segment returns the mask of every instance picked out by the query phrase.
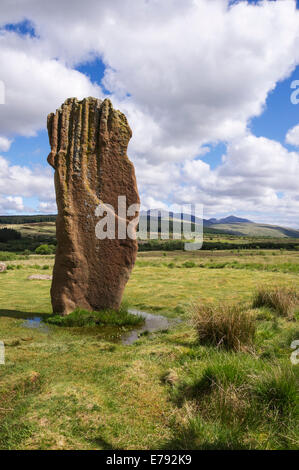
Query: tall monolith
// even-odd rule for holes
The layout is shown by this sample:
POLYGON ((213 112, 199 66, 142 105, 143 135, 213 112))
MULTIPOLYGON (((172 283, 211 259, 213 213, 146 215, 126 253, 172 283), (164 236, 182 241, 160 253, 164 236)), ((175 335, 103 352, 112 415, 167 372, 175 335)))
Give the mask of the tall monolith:
MULTIPOLYGON (((108 308, 119 309, 124 289, 135 262, 137 251, 137 241, 127 234, 118 235, 118 208, 119 196, 125 197, 127 207, 139 203, 139 199, 134 168, 127 155, 127 147, 132 134, 125 115, 113 108, 109 99, 101 100, 90 97, 80 101, 75 98, 67 99, 57 111, 48 115, 48 129, 51 151, 48 157, 48 162, 55 170, 55 187, 58 212, 56 226, 57 246, 51 291, 51 297, 53 312, 66 315, 78 307, 90 310, 100 310, 108 308), (96 227, 99 222, 99 215, 105 217, 108 213, 103 210, 95 210, 100 207, 104 208, 111 207, 115 209, 115 238, 108 234, 101 237, 96 236, 96 227)), ((125 226, 133 225, 137 214, 125 216, 125 226)))

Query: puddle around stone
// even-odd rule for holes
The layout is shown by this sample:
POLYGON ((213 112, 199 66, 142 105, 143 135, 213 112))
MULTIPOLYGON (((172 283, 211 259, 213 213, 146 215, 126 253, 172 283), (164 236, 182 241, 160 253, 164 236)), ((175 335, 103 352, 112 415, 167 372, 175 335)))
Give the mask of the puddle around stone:
MULTIPOLYGON (((145 320, 143 324, 135 328, 124 333, 117 328, 110 325, 98 327, 78 328, 71 328, 76 333, 80 332, 85 333, 88 329, 88 333, 92 332, 95 334, 103 334, 103 339, 115 341, 121 341, 121 344, 130 345, 139 339, 142 334, 147 333, 151 333, 156 331, 167 330, 175 321, 161 315, 152 314, 134 309, 129 309, 129 313, 142 316, 145 320)), ((37 316, 29 319, 22 323, 22 327, 33 329, 37 329, 45 333, 50 333, 50 327, 45 323, 44 323, 42 318, 37 316)))
POLYGON ((49 326, 44 323, 42 318, 40 317, 34 317, 26 320, 21 326, 27 328, 33 329, 37 329, 40 331, 47 333, 49 332, 49 326))
POLYGON ((156 331, 164 330, 168 330, 169 326, 175 322, 170 320, 166 317, 159 315, 152 314, 134 309, 129 309, 129 313, 142 316, 145 320, 144 324, 137 328, 127 333, 122 336, 122 343, 128 345, 129 345, 137 341, 142 333, 148 332, 149 333, 156 331))

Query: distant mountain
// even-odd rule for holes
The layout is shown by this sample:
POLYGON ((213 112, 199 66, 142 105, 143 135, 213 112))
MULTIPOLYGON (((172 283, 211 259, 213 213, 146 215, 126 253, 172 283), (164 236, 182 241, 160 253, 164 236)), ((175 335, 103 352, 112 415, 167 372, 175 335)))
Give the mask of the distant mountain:
MULTIPOLYGON (((255 223, 249 220, 231 215, 220 219, 213 218, 207 219, 203 219, 203 223, 204 232, 208 233, 223 234, 229 234, 238 236, 259 237, 284 238, 299 238, 299 229, 296 229, 259 223, 255 223)), ((56 219, 56 215, 23 215, 19 216, 0 216, 0 225, 6 225, 26 224, 46 222, 52 223, 54 228, 54 223, 56 219)), ((183 217, 186 221, 190 216, 187 214, 173 213, 163 210, 156 209, 150 212, 152 217, 158 219, 160 213, 162 219, 169 217, 169 218, 179 222, 183 217)), ((148 219, 149 215, 149 211, 141 211, 140 216, 141 219, 148 219)), ((196 224, 200 224, 202 221, 199 217, 192 216, 191 219, 192 223, 196 224)))
MULTIPOLYGON (((169 217, 169 219, 178 220, 189 220, 190 216, 190 214, 178 213, 170 212, 163 209, 150 209, 152 210, 142 211, 140 212, 140 216, 141 218, 147 216, 147 217, 151 216, 153 218, 158 218, 159 216, 163 219, 164 218, 169 217)), ((191 215, 191 222, 196 223, 201 223, 202 219, 193 215, 191 215)), ((205 223, 205 219, 203 219, 204 221, 204 225, 205 223)))
MULTIPOLYGON (((191 214, 178 213, 169 212, 163 209, 151 209, 153 210, 141 211, 140 216, 142 217, 147 215, 155 218, 160 216, 162 219, 168 217, 171 219, 179 220, 183 219, 187 221, 191 214)), ((223 224, 246 223, 255 223, 247 219, 241 218, 231 215, 227 217, 220 219, 213 218, 207 219, 203 219, 204 226, 208 226, 213 224, 223 224)), ((191 221, 197 223, 201 223, 201 219, 193 215, 191 215, 191 221)))
MULTIPOLYGON (((222 233, 240 236, 261 237, 284 238, 290 237, 293 238, 299 238, 299 230, 272 225, 256 223, 248 219, 238 217, 231 215, 227 217, 219 219, 213 218, 207 219, 203 219, 203 225, 205 231, 208 232, 209 230, 214 233, 222 233)), ((156 209, 149 211, 141 211, 140 218, 149 218, 149 214, 154 218, 161 216, 162 219, 168 217, 179 222, 183 217, 186 221, 190 215, 178 213, 174 213, 163 210, 156 209)), ((191 215, 191 221, 196 224, 198 224, 202 222, 200 218, 191 215)))
POLYGON ((241 218, 231 215, 225 218, 219 219, 212 218, 207 220, 206 222, 209 224, 227 224, 246 223, 255 223, 247 219, 241 218))

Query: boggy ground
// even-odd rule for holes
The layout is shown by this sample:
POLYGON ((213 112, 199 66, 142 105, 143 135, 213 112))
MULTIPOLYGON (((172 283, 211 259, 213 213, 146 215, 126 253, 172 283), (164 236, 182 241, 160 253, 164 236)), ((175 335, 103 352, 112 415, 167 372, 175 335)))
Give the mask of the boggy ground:
POLYGON ((298 449, 298 417, 296 413, 298 365, 292 365, 290 358, 292 341, 299 338, 298 322, 280 317, 267 308, 251 310, 257 320, 257 332, 254 347, 237 353, 198 344, 190 319, 189 309, 192 302, 208 302, 251 303, 253 292, 258 286, 273 285, 297 286, 299 273, 299 253, 279 251, 255 251, 248 252, 210 251, 189 253, 179 252, 164 253, 160 252, 140 253, 124 297, 131 307, 181 319, 170 330, 143 336, 134 345, 126 346, 117 341, 118 336, 101 334, 98 330, 48 326, 50 330, 25 328, 24 319, 36 316, 50 315, 49 281, 28 281, 28 275, 37 273, 50 274, 53 264, 53 257, 30 256, 28 260, 7 261, 11 269, 0 275, 0 339, 5 342, 6 364, 0 366, 0 448, 5 449, 245 449, 298 449))

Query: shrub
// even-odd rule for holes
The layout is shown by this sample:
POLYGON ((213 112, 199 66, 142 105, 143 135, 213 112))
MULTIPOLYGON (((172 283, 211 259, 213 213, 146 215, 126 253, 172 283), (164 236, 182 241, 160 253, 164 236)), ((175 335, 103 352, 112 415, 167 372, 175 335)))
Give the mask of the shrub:
POLYGON ((0 261, 12 261, 18 259, 18 255, 14 254, 16 253, 4 252, 0 252, 0 261))
POLYGON ((0 229, 0 242, 6 242, 12 240, 19 240, 21 237, 21 233, 13 229, 3 228, 4 229, 0 229))
POLYGON ((262 287, 257 290, 254 296, 253 303, 253 308, 267 307, 270 308, 282 316, 291 316, 295 308, 299 301, 299 297, 298 293, 295 289, 283 287, 262 287))
POLYGON ((192 268, 196 267, 196 264, 192 261, 187 261, 185 262, 181 265, 185 268, 192 268))
POLYGON ((236 305, 211 305, 197 305, 193 307, 193 321, 198 337, 200 343, 224 348, 230 350, 239 351, 246 346, 252 345, 256 331, 255 320, 252 315, 241 307, 236 305))
POLYGON ((52 245, 43 244, 36 248, 35 253, 41 255, 47 255, 55 253, 55 247, 56 246, 52 245))

